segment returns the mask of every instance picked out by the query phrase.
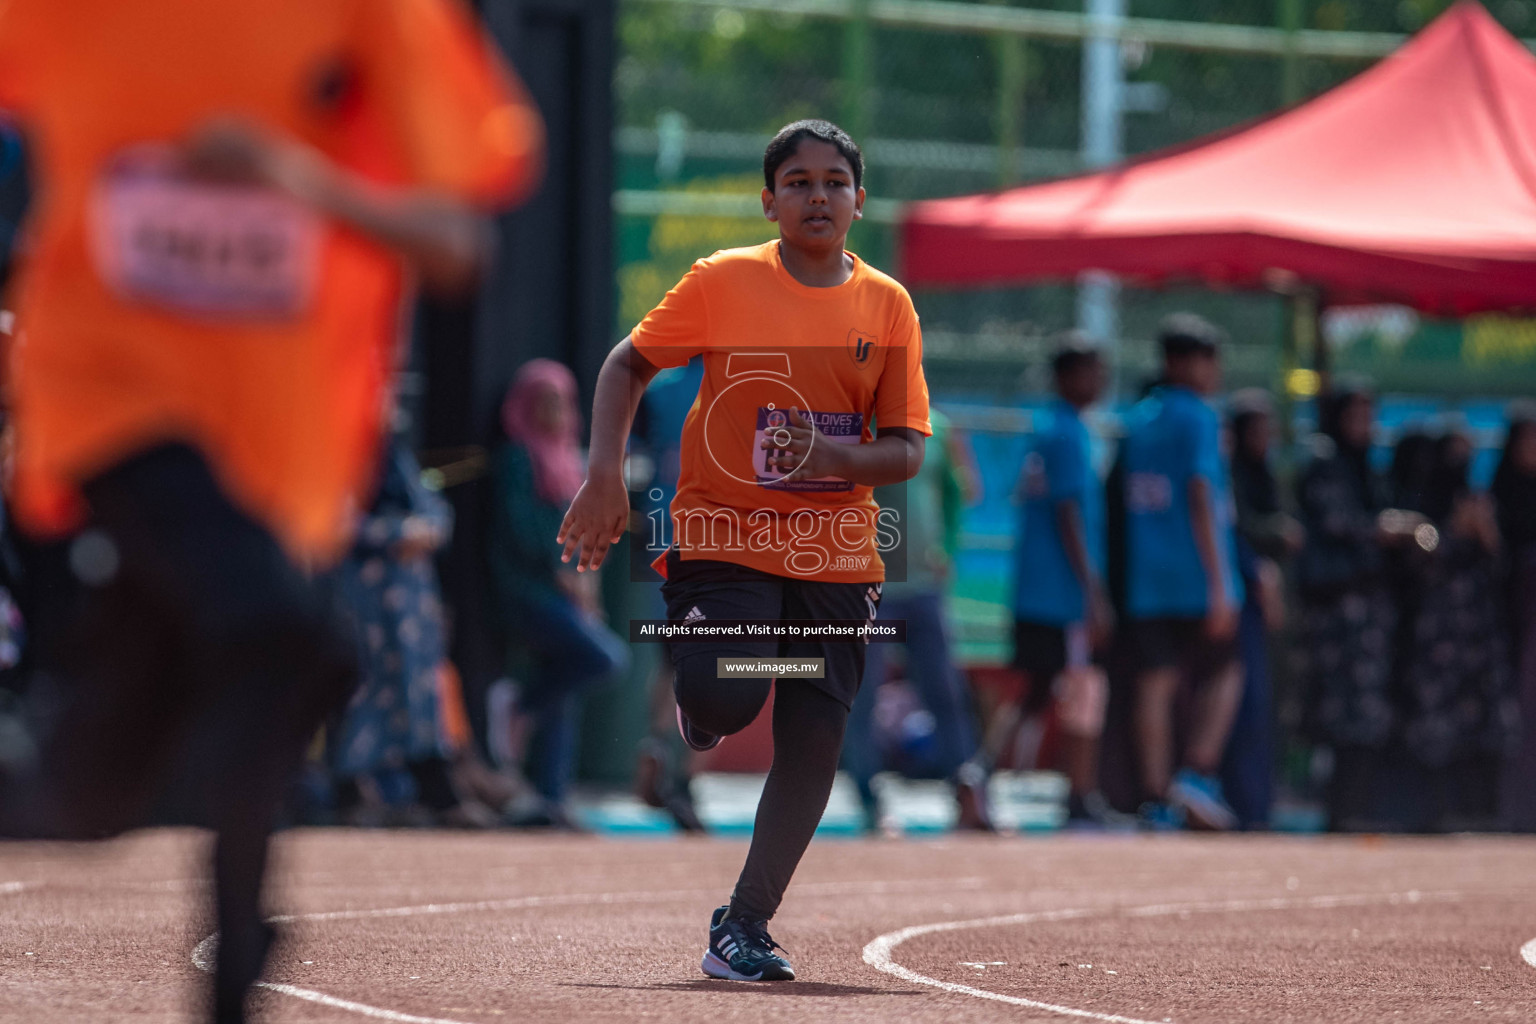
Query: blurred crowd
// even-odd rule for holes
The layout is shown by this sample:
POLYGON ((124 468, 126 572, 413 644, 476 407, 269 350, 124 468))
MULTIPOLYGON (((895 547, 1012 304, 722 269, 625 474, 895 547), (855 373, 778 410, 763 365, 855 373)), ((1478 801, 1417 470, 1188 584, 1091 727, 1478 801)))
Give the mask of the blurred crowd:
MULTIPOLYGON (((872 830, 890 824, 879 781, 883 771, 950 781, 960 828, 992 829, 988 780, 998 769, 1059 769, 1069 781, 1068 822, 1106 828, 1267 828, 1274 817, 1277 785, 1324 808, 1332 830, 1536 829, 1536 623, 1536 407, 1515 403, 1491 486, 1472 486, 1473 441, 1455 422, 1380 437, 1369 387, 1335 381, 1317 400, 1317 433, 1284 445, 1274 399, 1260 390, 1220 393, 1222 332, 1197 317, 1175 316, 1162 329, 1163 372, 1113 428, 1097 410, 1107 378, 1104 358, 1085 338, 1068 333, 1055 346, 1053 403, 1037 413, 1016 484, 1012 656, 1006 667, 962 666, 949 625, 963 510, 979 498, 980 477, 963 434, 938 413, 920 476, 876 498, 901 510, 905 526, 878 616, 907 623, 904 644, 871 644, 864 686, 851 716, 843 761, 872 830)), ((598 574, 574 574, 551 541, 585 471, 577 383, 565 365, 537 359, 522 366, 502 405, 503 444, 489 458, 493 512, 487 550, 491 606, 506 669, 476 716, 448 654, 450 621, 434 565, 453 535, 453 512, 401 437, 381 457, 376 496, 332 582, 355 625, 364 682, 321 738, 295 805, 296 820, 374 826, 582 828, 571 802, 584 695, 630 677, 632 648, 610 626, 598 574)), ((632 440, 636 537, 662 519, 676 487, 681 426, 700 384, 698 363, 663 374, 646 394, 632 440)), ((634 778, 637 794, 690 831, 703 829, 691 799, 690 754, 677 739, 666 651, 658 647, 634 778)), ((8 530, 0 559, 0 667, 12 689, 26 676, 29 562, 8 530)), ((661 617, 654 587, 634 586, 652 601, 628 612, 661 617)))
MULTIPOLYGON (((1524 781, 1535 766, 1536 637, 1536 408, 1514 405, 1492 487, 1472 487, 1472 441, 1455 422, 1378 437, 1372 392, 1360 382, 1336 381, 1318 400, 1317 432, 1284 451, 1273 398, 1258 389, 1220 394, 1222 332, 1196 317, 1179 316, 1162 329, 1163 372, 1122 420, 1113 446, 1083 418, 1103 397, 1105 360, 1083 337, 1064 335, 1054 355, 1055 402, 1038 414, 1017 483, 1013 657, 1005 671, 965 670, 947 624, 962 513, 981 487, 964 437, 939 414, 921 476, 879 499, 900 506, 907 526, 879 617, 907 622, 905 645, 873 644, 843 758, 872 830, 887 820, 875 780, 885 770, 952 782, 960 827, 992 828, 987 779, 999 768, 1056 768, 1069 779, 1068 821, 1095 827, 1259 829, 1270 825, 1282 751, 1307 751, 1288 788, 1323 804, 1329 829, 1426 830, 1536 827, 1536 799, 1524 781), (915 711, 923 742, 910 742, 915 711)), ((385 458, 379 491, 336 582, 357 621, 366 681, 326 738, 321 819, 366 824, 582 828, 570 804, 583 695, 627 676, 632 652, 607 621, 598 575, 571 572, 550 540, 584 472, 576 380, 563 364, 538 359, 522 367, 501 409, 506 442, 491 460, 495 511, 487 554, 507 673, 491 690, 488 742, 475 743, 447 646, 432 557, 450 538, 452 516, 401 443, 385 458)), ((699 365, 669 371, 648 392, 635 428, 636 522, 646 527, 675 493, 682 420, 697 394, 699 365)), ((636 792, 687 830, 702 829, 690 796, 690 755, 677 740, 665 650, 650 684, 648 735, 637 753, 636 792)))
POLYGON ((353 550, 337 573, 338 591, 356 623, 365 681, 325 739, 326 754, 311 774, 309 817, 358 825, 433 825, 464 828, 535 827, 580 830, 568 800, 576 763, 580 700, 589 687, 623 676, 629 664, 628 646, 606 624, 596 575, 563 571, 554 541, 565 508, 584 478, 576 381, 567 366, 538 358, 525 364, 508 390, 501 411, 505 441, 492 458, 492 522, 487 551, 492 605, 510 676, 490 688, 491 723, 484 756, 469 727, 464 688, 447 655, 446 616, 434 568, 434 556, 448 541, 454 524, 445 499, 422 484, 423 472, 406 445, 398 440, 387 454, 373 506, 363 518, 353 550))
MULTIPOLYGON (((881 610, 908 619, 907 700, 916 694, 934 724, 929 763, 954 781, 961 825, 989 828, 981 783, 996 767, 1058 767, 1070 780, 1069 820, 1102 827, 1270 828, 1282 753, 1301 751, 1300 767, 1283 774, 1289 796, 1320 804, 1333 830, 1532 829, 1536 810, 1529 783, 1536 756, 1536 406, 1514 403, 1491 487, 1472 486, 1473 441, 1455 420, 1378 437, 1373 394, 1363 382, 1333 381, 1317 399, 1317 432, 1285 449, 1273 398, 1259 389, 1220 395, 1222 333, 1198 317, 1180 315, 1161 328, 1162 372, 1123 418, 1107 456, 1083 420, 1104 389, 1104 360, 1083 337, 1064 336, 1054 358, 1056 402, 1038 415, 1018 479, 1011 671, 964 674, 945 660, 941 610, 928 617, 900 597, 881 610)), ((934 473, 959 475, 946 500, 962 502, 968 461, 954 437, 929 449, 934 473)), ((849 758, 873 825, 881 813, 855 738, 849 758)), ((910 557, 943 567, 958 553, 952 537, 910 557)), ((873 657, 863 699, 878 704, 887 659, 873 657)), ((917 573, 910 584, 942 603, 944 581, 917 573)), ((914 523, 925 514, 921 478, 907 492, 914 523)))

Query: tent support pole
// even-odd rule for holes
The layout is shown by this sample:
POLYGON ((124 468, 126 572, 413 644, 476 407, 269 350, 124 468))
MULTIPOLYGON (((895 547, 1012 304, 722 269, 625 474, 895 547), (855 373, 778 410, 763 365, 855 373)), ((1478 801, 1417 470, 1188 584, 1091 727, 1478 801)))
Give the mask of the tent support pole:
POLYGON ((1288 464, 1295 439, 1295 404, 1293 388, 1294 373, 1300 366, 1300 341, 1297 328, 1297 296, 1293 294, 1282 295, 1282 304, 1278 376, 1273 389, 1277 399, 1277 425, 1279 432, 1280 448, 1284 459, 1288 464))
POLYGON ((1323 306, 1319 293, 1313 290, 1304 291, 1298 310, 1298 331, 1306 331, 1306 340, 1310 343, 1312 368, 1316 374, 1316 393, 1323 394, 1331 390, 1332 376, 1330 355, 1322 329, 1321 321, 1323 306))
POLYGON ((994 127, 998 153, 996 184, 1000 189, 1015 185, 1020 179, 1020 150, 1023 140, 1022 122, 1024 117, 1027 70, 1026 39, 1018 37, 999 37, 993 41, 998 67, 999 82, 994 118, 994 127))
POLYGON ((1299 46, 1299 34, 1303 23, 1302 0, 1279 0, 1278 21, 1283 34, 1283 52, 1281 66, 1280 100, 1282 107, 1289 107, 1301 101, 1304 97, 1303 71, 1299 46))
POLYGON ((1329 383, 1328 355, 1320 327, 1321 304, 1319 294, 1311 288, 1302 287, 1285 293, 1279 365, 1279 378, 1275 391, 1278 398, 1278 417, 1282 450, 1290 451, 1296 439, 1295 422, 1296 400, 1325 392, 1329 383))
POLYGON ((854 0, 851 9, 851 16, 843 28, 842 47, 843 102, 842 126, 854 139, 865 139, 869 133, 870 93, 872 74, 872 30, 869 12, 869 0, 854 0))

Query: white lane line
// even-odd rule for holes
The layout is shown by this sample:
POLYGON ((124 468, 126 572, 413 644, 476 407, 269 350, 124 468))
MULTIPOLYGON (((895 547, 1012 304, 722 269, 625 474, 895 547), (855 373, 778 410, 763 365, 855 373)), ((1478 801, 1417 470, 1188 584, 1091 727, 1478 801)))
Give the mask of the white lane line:
MULTIPOLYGON (((642 903, 694 898, 718 891, 696 889, 629 893, 600 893, 532 896, 505 899, 273 916, 267 919, 272 924, 376 918, 405 917, 537 907, 642 903)), ((797 892, 827 896, 846 895, 874 895, 931 890, 977 889, 986 883, 983 878, 975 877, 947 881, 919 880, 807 884, 797 887, 797 892)), ((468 1022, 417 1016, 343 999, 288 984, 257 981, 258 988, 332 1008, 398 1024, 464 1024, 468 1022)), ((218 932, 200 941, 190 955, 196 969, 211 974, 217 954, 218 932)))
POLYGON ((9 881, 0 883, 0 895, 9 895, 19 893, 36 887, 39 883, 20 881, 9 881))
POLYGON ((911 970, 895 962, 891 955, 895 948, 911 938, 942 932, 1048 921, 1058 921, 1100 916, 1101 912, 1089 909, 1070 909, 1017 914, 991 918, 946 922, 910 927, 882 935, 870 942, 863 950, 863 961, 877 969, 909 982, 928 985, 953 993, 1041 1010, 1066 1016, 1081 1017, 1116 1024, 1164 1024, 1131 1017, 1105 1014, 1004 994, 931 978, 911 970))
MULTIPOLYGON (((257 982, 257 987, 332 1008, 348 1011, 376 1019, 390 1021, 396 1024, 465 1024, 465 1022, 417 1016, 337 998, 320 992, 280 983, 257 982)), ((216 932, 202 941, 192 950, 191 961, 201 972, 212 973, 217 954, 218 936, 216 932)))
POLYGON ((1521 946, 1519 953, 1522 959, 1530 966, 1536 967, 1536 937, 1521 946))
MULTIPOLYGON (((1035 1009, 1064 1016, 1083 1018, 1113 1024, 1166 1024, 1166 1019, 1155 1021, 1076 1008, 999 993, 928 977, 897 963, 893 957, 894 949, 908 940, 930 934, 973 929, 1097 917, 1124 916, 1145 917, 1293 909, 1321 909, 1386 904, 1416 904, 1422 902, 1454 902, 1463 897, 1458 891, 1422 892, 1416 890, 1400 893, 1354 894, 1309 897, 1160 904, 1126 908, 1109 907, 1030 912, 995 917, 912 926, 879 936, 864 947, 863 958, 868 965, 909 982, 931 986, 948 992, 1035 1009)), ((1536 964, 1536 938, 1522 950, 1523 957, 1530 950, 1529 962, 1536 964)))
POLYGON ((340 1010, 348 1011, 376 1019, 403 1024, 468 1024, 464 1022, 443 1018, 431 1018, 413 1015, 338 998, 319 992, 285 984, 273 983, 259 983, 262 988, 284 995, 340 1010))

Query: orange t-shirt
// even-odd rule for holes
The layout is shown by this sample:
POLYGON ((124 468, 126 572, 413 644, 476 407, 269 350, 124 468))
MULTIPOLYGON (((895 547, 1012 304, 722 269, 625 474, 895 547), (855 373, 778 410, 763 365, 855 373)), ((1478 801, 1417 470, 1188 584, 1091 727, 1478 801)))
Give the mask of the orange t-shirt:
POLYGON ((906 427, 931 435, 918 320, 907 292, 899 283, 855 257, 850 279, 836 287, 809 287, 792 278, 781 261, 778 241, 721 252, 698 262, 631 334, 632 345, 649 361, 660 367, 678 366, 702 353, 705 377, 682 430, 680 479, 672 510, 672 543, 681 558, 729 561, 780 576, 835 582, 877 582, 885 578, 880 549, 888 549, 901 529, 898 509, 878 510, 871 488, 835 478, 801 479, 772 471, 760 444, 786 423, 790 407, 810 413, 820 433, 816 442, 854 444, 872 441, 878 428, 906 427))
POLYGON ((182 173, 175 147, 213 116, 233 115, 313 146, 344 168, 379 184, 427 186, 484 206, 497 206, 539 172, 543 125, 523 90, 458 0, 0 0, 0 106, 13 112, 28 135, 39 187, 27 229, 15 299, 19 332, 9 369, 18 442, 15 493, 21 521, 44 532, 68 529, 82 512, 75 485, 134 452, 166 439, 190 441, 203 451, 233 498, 274 530, 292 553, 311 558, 333 557, 347 540, 357 499, 371 482, 404 295, 401 264, 390 251, 265 189, 193 181, 182 173))

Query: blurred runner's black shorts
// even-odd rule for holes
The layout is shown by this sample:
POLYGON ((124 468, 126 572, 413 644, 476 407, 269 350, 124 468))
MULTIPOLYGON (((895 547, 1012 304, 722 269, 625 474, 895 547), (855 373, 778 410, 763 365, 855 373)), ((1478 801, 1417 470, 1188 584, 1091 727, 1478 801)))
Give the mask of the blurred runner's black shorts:
POLYGON ((1130 621, 1127 627, 1128 637, 1138 673, 1175 666, 1183 671, 1191 684, 1201 685, 1238 659, 1238 648, 1235 636, 1220 641, 1212 640, 1206 633, 1204 617, 1169 617, 1130 621))

